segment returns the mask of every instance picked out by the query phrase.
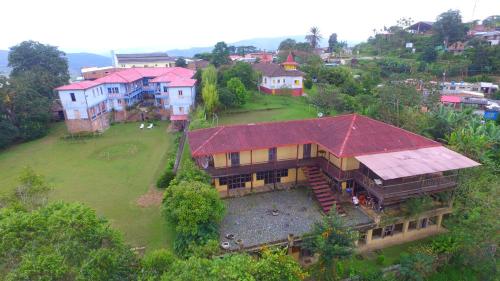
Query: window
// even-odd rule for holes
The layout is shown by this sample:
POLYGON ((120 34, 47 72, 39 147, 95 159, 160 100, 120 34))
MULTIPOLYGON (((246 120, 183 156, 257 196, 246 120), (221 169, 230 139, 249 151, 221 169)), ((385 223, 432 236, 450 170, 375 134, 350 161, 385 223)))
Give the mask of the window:
POLYGON ((76 101, 76 98, 74 93, 70 93, 71 101, 74 102, 76 101))
POLYGON ((108 94, 111 94, 112 92, 112 88, 107 88, 108 94))
POLYGON ((183 96, 183 91, 182 90, 178 90, 178 94, 179 96, 183 96))
POLYGON ((427 227, 428 225, 428 218, 423 218, 425 219, 422 219, 420 224, 420 228, 422 228, 422 229, 427 227))
POLYGON ((143 78, 143 84, 144 86, 148 86, 149 85, 149 81, 148 78, 143 78))
POLYGON ((229 158, 231 162, 231 166, 239 166, 240 164, 240 157, 239 152, 233 152, 229 154, 229 158))
POLYGON ((436 216, 432 216, 434 217, 430 217, 428 220, 428 225, 436 225, 437 223, 437 221, 438 217, 436 216))
POLYGON ((81 118, 79 110, 75 109, 74 112, 74 119, 80 119, 81 118))
POLYGON ((264 183, 267 184, 279 182, 281 182, 281 177, 287 177, 288 175, 288 169, 281 169, 276 171, 272 170, 268 171, 257 172, 257 180, 264 180, 264 183))
POLYGON ((278 79, 277 81, 278 85, 280 83, 280 79, 278 79))
POLYGON ((408 230, 415 230, 417 227, 417 221, 410 221, 409 223, 408 230))
POLYGON ((276 161, 277 159, 277 148, 275 147, 268 149, 268 161, 276 161))
POLYGON ((100 91, 101 96, 103 94, 102 87, 100 87, 99 89, 100 91))
POLYGON ((378 229, 373 229, 372 234, 372 239, 378 239, 382 238, 382 233, 383 229, 381 228, 376 228, 378 229))
POLYGON ((114 87, 113 89, 113 93, 119 93, 119 88, 118 87, 114 87))
POLYGON ((168 88, 165 86, 163 86, 163 92, 166 92, 164 93, 168 92, 168 88))
POLYGON ((179 107, 179 113, 182 113, 180 114, 184 113, 184 107, 179 107))
POLYGON ((392 235, 394 231, 394 225, 392 225, 384 227, 383 237, 388 236, 392 236, 392 235))
POLYGON ((311 144, 304 144, 303 147, 303 158, 310 158, 311 156, 311 144))
POLYGON ((264 83, 267 84, 267 78, 264 78, 264 83))
POLYGON ((298 80, 294 80, 294 84, 296 85, 300 85, 300 81, 298 80))
POLYGON ((403 231, 403 223, 399 223, 400 224, 396 224, 394 227, 394 233, 402 233, 403 231))
POLYGON ((224 177, 219 178, 219 184, 222 185, 227 185, 229 190, 230 189, 239 188, 245 187, 245 183, 251 181, 251 174, 243 174, 239 175, 224 177))

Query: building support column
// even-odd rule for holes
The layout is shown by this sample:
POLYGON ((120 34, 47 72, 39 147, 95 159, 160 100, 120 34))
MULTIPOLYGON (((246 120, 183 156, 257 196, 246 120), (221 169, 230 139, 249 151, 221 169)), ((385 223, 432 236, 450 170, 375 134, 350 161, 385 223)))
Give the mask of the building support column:
POLYGON ((370 244, 372 240, 372 235, 373 229, 369 229, 366 234, 366 245, 370 244))
POLYGON ((411 221, 407 220, 403 222, 403 227, 402 232, 404 236, 408 231, 409 227, 409 222, 411 221))
POLYGON ((438 215, 436 223, 438 231, 440 229, 441 229, 442 222, 443 216, 443 214, 439 214, 441 215, 438 215))

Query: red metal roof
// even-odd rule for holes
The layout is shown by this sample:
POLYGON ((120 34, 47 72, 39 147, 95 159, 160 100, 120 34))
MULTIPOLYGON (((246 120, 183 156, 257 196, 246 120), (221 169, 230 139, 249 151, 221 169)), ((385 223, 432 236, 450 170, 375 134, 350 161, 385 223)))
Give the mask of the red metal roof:
POLYGON ((309 143, 315 143, 324 147, 337 157, 350 157, 378 153, 408 150, 429 147, 442 146, 439 143, 408 131, 361 115, 351 114, 333 117, 279 122, 226 126, 196 130, 188 133, 190 148, 193 156, 199 156, 240 151, 309 143))
POLYGON ((170 75, 171 80, 167 82, 173 82, 174 80, 180 80, 184 82, 179 82, 179 84, 186 84, 186 86, 192 86, 190 81, 196 72, 189 69, 178 67, 172 67, 168 68, 164 67, 159 67, 157 68, 130 68, 119 71, 93 81, 84 81, 62 86, 55 89, 56 90, 82 90, 106 83, 128 83, 142 79, 147 77, 152 78, 166 75, 170 75), (178 77, 177 79, 173 78, 178 77))

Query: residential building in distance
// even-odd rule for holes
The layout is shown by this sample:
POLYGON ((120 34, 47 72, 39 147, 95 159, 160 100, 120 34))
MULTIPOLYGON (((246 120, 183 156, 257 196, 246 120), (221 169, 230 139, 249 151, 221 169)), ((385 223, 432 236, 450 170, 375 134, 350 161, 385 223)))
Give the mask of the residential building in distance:
POLYGON ((267 94, 289 94, 295 96, 301 96, 303 93, 303 81, 304 73, 296 69, 298 65, 293 58, 293 56, 290 52, 286 60, 286 61, 281 64, 269 63, 258 63, 252 65, 254 69, 262 74, 262 79, 258 89, 267 94))
POLYGON ((128 119, 128 108, 142 101, 147 97, 154 99, 153 104, 157 113, 163 118, 169 118, 173 121, 187 121, 189 110, 194 104, 196 93, 195 86, 196 80, 192 79, 195 72, 189 69, 176 67, 148 68, 137 68, 124 69, 94 80, 78 82, 56 88, 64 111, 66 125, 70 133, 86 131, 90 132, 97 131, 103 131, 109 127, 110 119, 117 121, 123 121, 128 119))
MULTIPOLYGON (((238 228, 230 221, 223 223, 222 229, 230 234, 248 249, 287 241, 287 234, 291 234, 300 242, 300 235, 307 233, 307 229, 297 228, 296 223, 310 224, 312 219, 317 217, 317 213, 327 213, 333 208, 344 217, 347 224, 360 232, 359 247, 366 249, 379 248, 443 232, 441 225, 443 217, 451 212, 451 194, 457 186, 457 177, 459 170, 480 165, 474 161, 445 147, 439 143, 408 131, 361 115, 351 114, 332 117, 290 121, 225 126, 189 131, 188 137, 191 153, 197 164, 212 177, 214 185, 221 197, 227 197, 229 207, 233 199, 244 205, 244 197, 258 205, 261 197, 269 204, 274 205, 289 197, 293 190, 306 189, 309 196, 313 196, 316 202, 298 197, 292 197, 299 209, 295 210, 295 203, 285 203, 281 211, 290 216, 290 221, 285 217, 277 219, 267 216, 265 210, 279 207, 259 206, 263 214, 252 214, 261 218, 257 224, 251 217, 248 222, 242 219, 245 215, 238 216, 238 228), (405 214, 405 205, 409 199, 425 196, 431 201, 427 210, 417 214, 405 214), (359 206, 353 204, 353 195, 359 200, 359 206), (273 226, 261 224, 268 219, 273 226), (274 200, 264 199, 274 194, 274 200), (248 235, 248 233, 260 233, 260 235, 248 235), (262 196, 252 201, 253 196, 262 196)), ((225 236, 220 238, 228 249, 235 250, 239 247, 225 236)))
POLYGON ((496 30, 492 30, 494 31, 478 32, 477 31, 474 35, 474 36, 482 39, 483 40, 488 42, 491 46, 498 45, 500 42, 500 31, 496 30))
POLYGON ((160 67, 158 68, 167 67, 175 67, 175 58, 171 57, 166 53, 148 53, 126 54, 116 54, 112 51, 114 67, 119 68, 149 67, 160 67))
POLYGON ((81 69, 81 73, 84 80, 96 80, 96 79, 104 77, 112 73, 122 70, 121 68, 116 68, 112 66, 107 66, 105 67, 85 67, 81 69))
POLYGON ((411 33, 418 34, 430 34, 432 31, 432 27, 434 23, 435 22, 427 21, 420 21, 413 24, 407 28, 411 33))

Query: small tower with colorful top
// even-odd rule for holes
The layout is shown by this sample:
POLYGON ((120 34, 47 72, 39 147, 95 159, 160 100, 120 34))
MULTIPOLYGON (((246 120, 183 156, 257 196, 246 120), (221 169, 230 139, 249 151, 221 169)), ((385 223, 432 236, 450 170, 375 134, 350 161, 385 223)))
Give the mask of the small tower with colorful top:
POLYGON ((294 60, 292 53, 290 52, 287 57, 286 61, 282 63, 283 66, 285 70, 297 70, 297 65, 298 65, 294 60))

